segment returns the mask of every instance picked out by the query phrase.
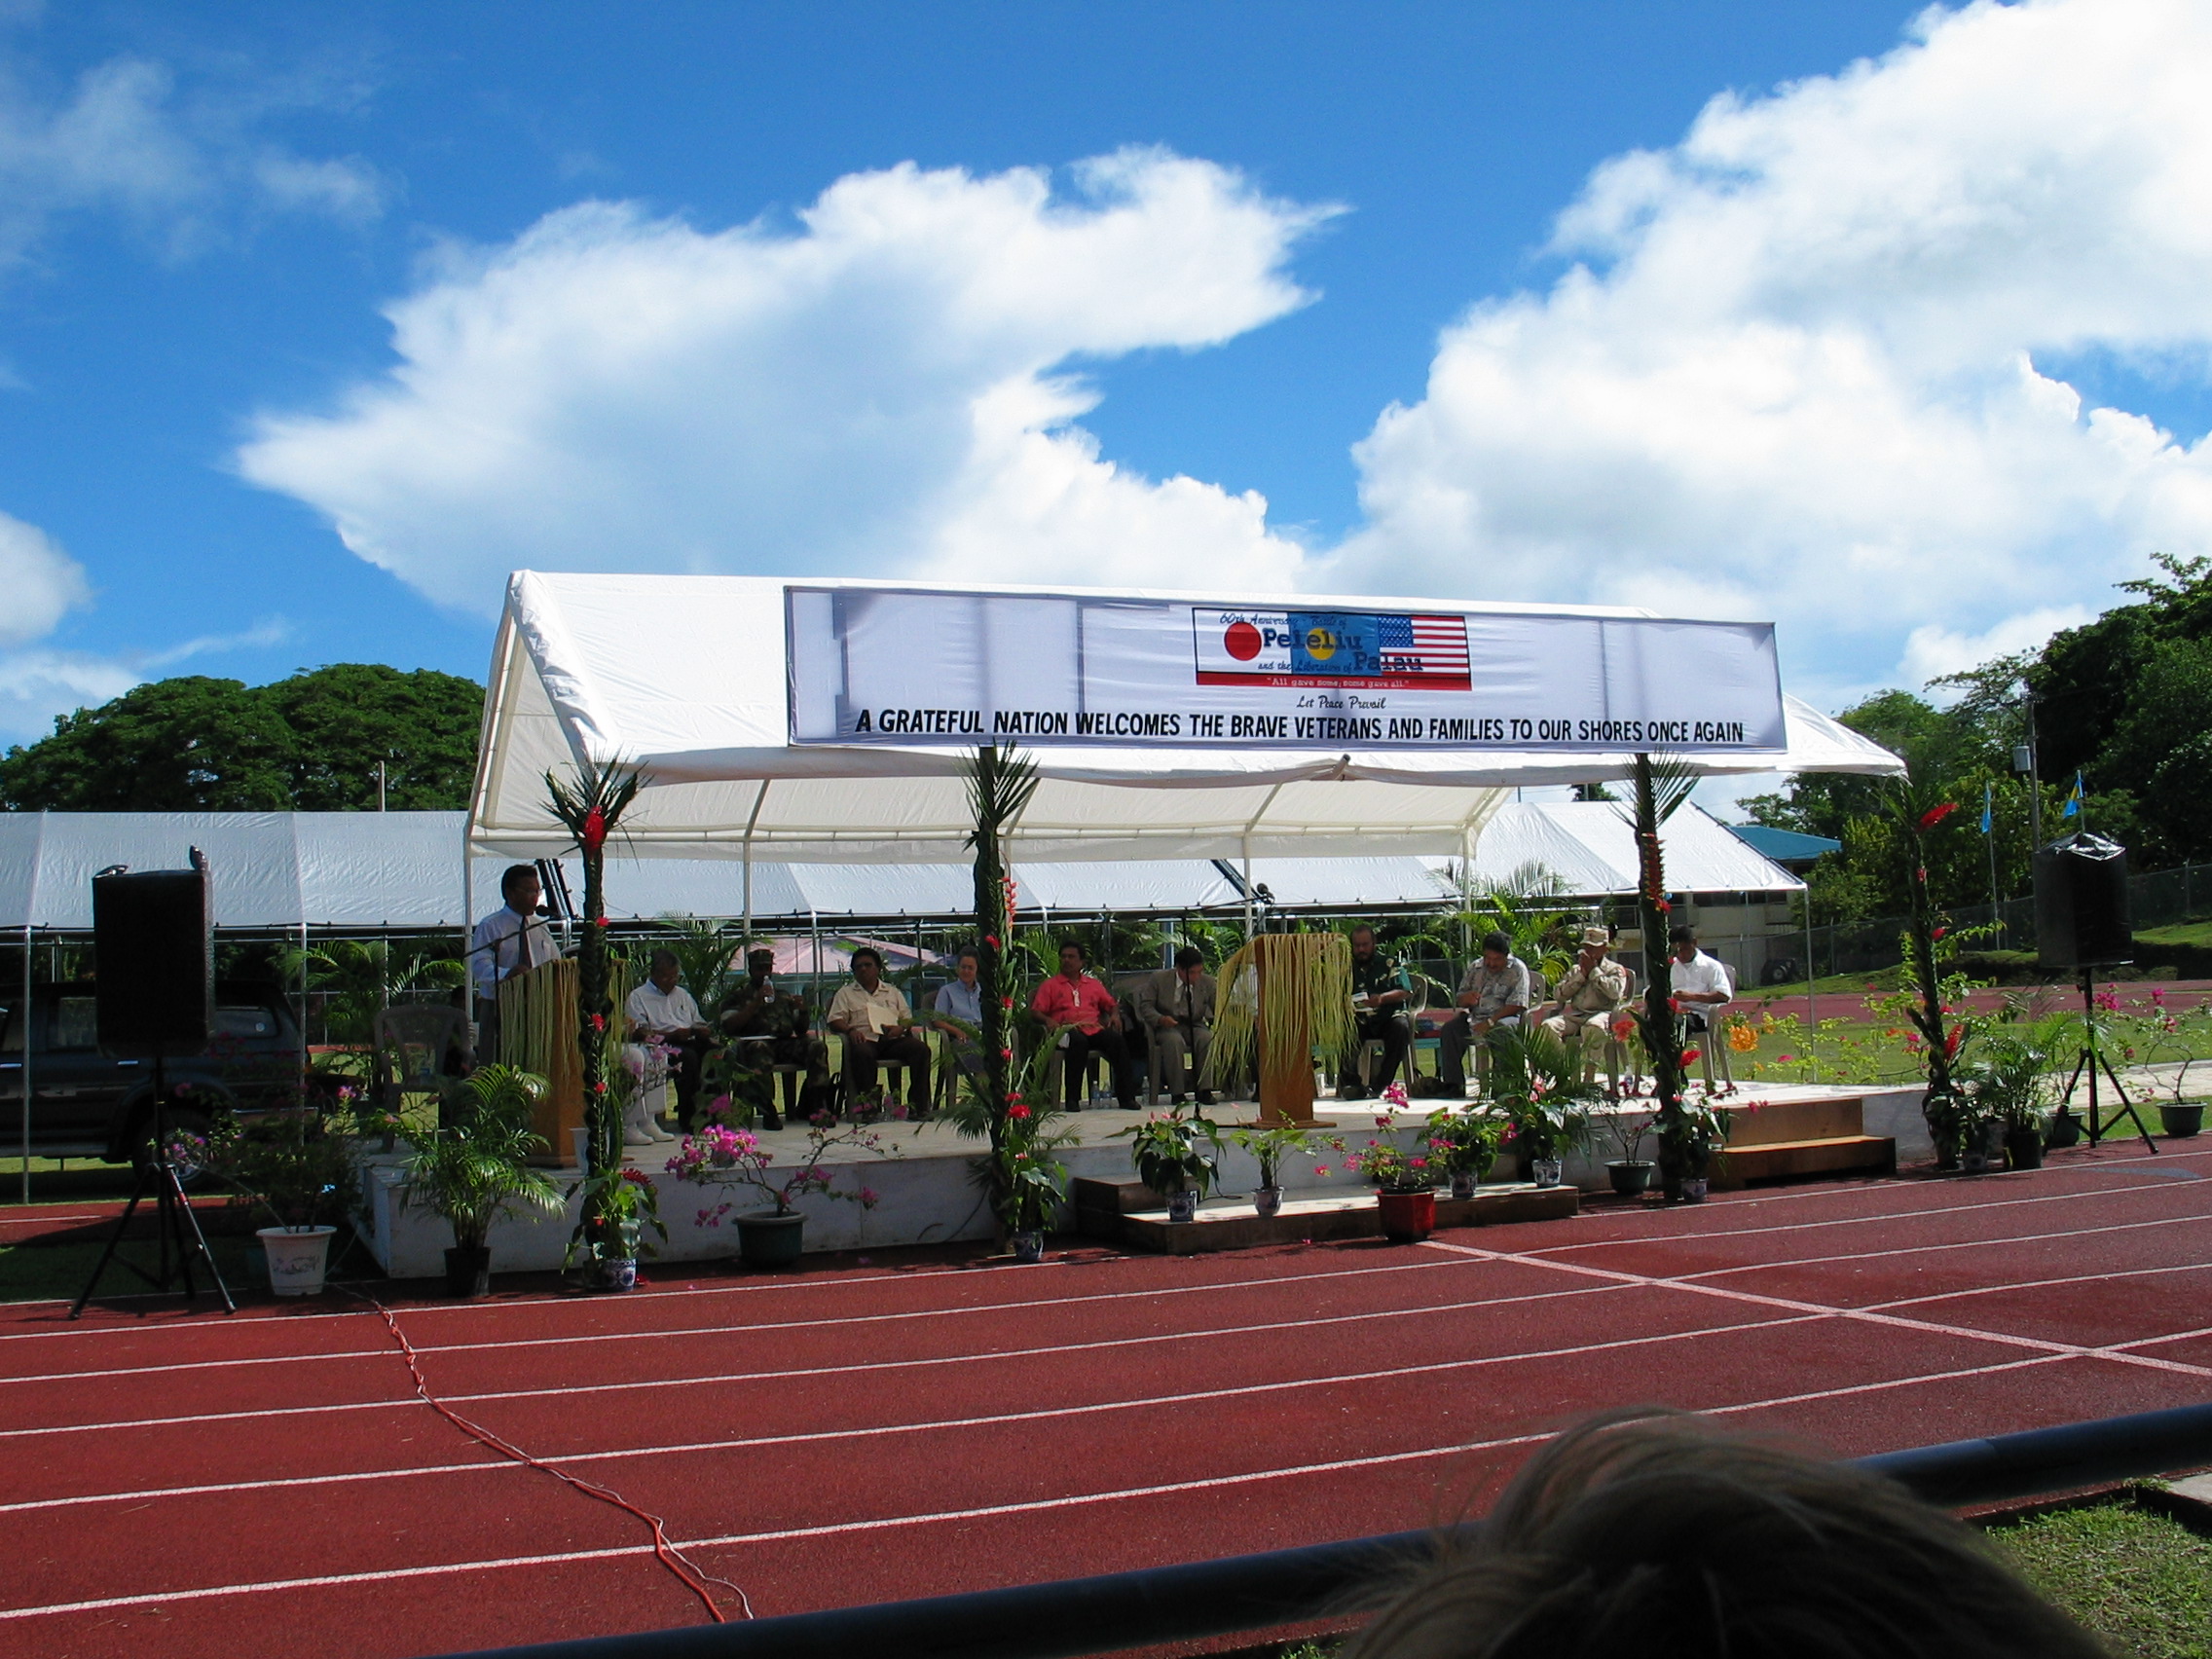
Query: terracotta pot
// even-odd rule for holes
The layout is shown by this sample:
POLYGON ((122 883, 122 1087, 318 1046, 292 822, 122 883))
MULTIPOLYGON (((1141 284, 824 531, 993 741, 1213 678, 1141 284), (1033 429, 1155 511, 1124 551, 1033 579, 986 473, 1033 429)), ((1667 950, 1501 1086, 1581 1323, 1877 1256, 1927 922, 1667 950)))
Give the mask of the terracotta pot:
POLYGON ((1378 1200, 1382 1230, 1386 1237, 1397 1242, 1416 1242, 1426 1238, 1433 1232, 1435 1219, 1435 1196, 1433 1190, 1403 1193, 1379 1191, 1378 1200))

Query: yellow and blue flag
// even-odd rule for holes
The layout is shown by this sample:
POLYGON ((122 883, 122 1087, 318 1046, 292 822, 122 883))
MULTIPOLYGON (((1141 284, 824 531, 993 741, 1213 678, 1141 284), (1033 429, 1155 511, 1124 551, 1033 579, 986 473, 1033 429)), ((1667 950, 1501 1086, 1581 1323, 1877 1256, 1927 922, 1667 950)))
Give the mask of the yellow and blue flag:
POLYGON ((2082 773, 2078 770, 2075 786, 2065 802, 2062 816, 2071 818, 2079 815, 2082 809, 2083 794, 2083 785, 2082 773))

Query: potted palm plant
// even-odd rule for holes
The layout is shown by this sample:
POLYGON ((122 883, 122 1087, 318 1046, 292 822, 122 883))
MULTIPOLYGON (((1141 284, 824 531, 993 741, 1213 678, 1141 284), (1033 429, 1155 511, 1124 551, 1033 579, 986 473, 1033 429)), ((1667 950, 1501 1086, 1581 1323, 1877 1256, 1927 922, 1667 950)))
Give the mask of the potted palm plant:
POLYGON ((548 1146, 532 1128, 534 1108, 547 1087, 543 1079, 508 1066, 494 1065, 478 1069, 447 1099, 438 1129, 419 1138, 405 1168, 404 1203, 424 1208, 450 1222, 456 1244, 445 1252, 448 1293, 458 1297, 488 1295, 491 1259, 488 1236, 492 1224, 503 1214, 531 1210, 553 1215, 563 1207, 560 1192, 550 1177, 528 1161, 548 1146))
POLYGON ((1260 1179, 1252 1194, 1256 1214, 1267 1218, 1279 1212, 1282 1197, 1278 1171, 1286 1159, 1294 1155, 1315 1156, 1322 1147, 1342 1151, 1345 1143, 1339 1138, 1322 1135, 1304 1125, 1289 1124, 1272 1126, 1249 1125, 1233 1130, 1227 1139, 1253 1156, 1258 1164, 1260 1179))
POLYGON ((1602 1093, 1599 1086, 1582 1078, 1579 1060, 1556 1035, 1536 1026, 1493 1032, 1490 1042, 1493 1058, 1488 1089, 1492 1114, 1504 1120, 1502 1139, 1509 1142, 1522 1162, 1524 1177, 1548 1188, 1560 1184, 1565 1152, 1584 1144, 1589 1132, 1589 1109, 1602 1093))
POLYGON ((1130 1140, 1133 1168, 1145 1188, 1163 1198, 1170 1222, 1189 1222, 1210 1189, 1216 1173, 1220 1136, 1215 1124, 1201 1116, 1157 1115, 1118 1134, 1130 1140))
MULTIPOLYGON (((1015 1260, 1029 1265, 1043 1260, 1045 1231, 1062 1201, 1067 1171, 1050 1153, 1051 1141, 1009 1135, 994 1155, 999 1166, 991 1188, 997 1197, 999 1224, 1011 1240, 1015 1260)), ((1009 1107, 1010 1128, 1033 1121, 1027 1108, 1017 1100, 1009 1107)))
POLYGON ((1447 1106, 1430 1114, 1426 1125, 1430 1166, 1450 1178, 1452 1198, 1458 1199, 1473 1198, 1476 1187, 1493 1165, 1498 1144, 1499 1124, 1479 1110, 1447 1106))
MULTIPOLYGON (((1975 1121, 2001 1133, 2003 1154, 2013 1169, 2036 1168, 2042 1165, 2045 1130, 2049 1115, 2041 1086, 2068 1025, 2068 1015, 2056 1015, 2029 1026, 2000 1025, 1983 1034, 1970 1056, 1952 1073, 1957 1086, 1971 1098, 1975 1121)), ((1961 1161, 1971 1170, 1972 1165, 1973 1137, 1970 1136, 1961 1161)))

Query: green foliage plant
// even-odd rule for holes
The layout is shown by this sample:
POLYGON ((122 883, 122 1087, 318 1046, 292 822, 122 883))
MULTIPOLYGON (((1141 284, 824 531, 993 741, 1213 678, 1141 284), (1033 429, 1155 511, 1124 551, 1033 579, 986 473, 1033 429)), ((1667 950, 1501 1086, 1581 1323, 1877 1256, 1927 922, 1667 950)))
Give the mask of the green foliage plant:
POLYGON ((198 1147, 174 1148, 231 1189, 244 1204, 269 1216, 271 1225, 292 1229, 346 1224, 359 1205, 357 1159, 340 1124, 329 1123, 312 1109, 294 1108, 240 1122, 227 1117, 216 1121, 198 1147))
POLYGON ((532 1127, 533 1114, 547 1086, 543 1079, 508 1066, 480 1067, 465 1082, 438 1128, 419 1138, 405 1167, 405 1203, 429 1210, 452 1224, 458 1248, 483 1249, 491 1226, 501 1214, 533 1211, 556 1215, 563 1205, 559 1188, 544 1172, 532 1166, 528 1160, 549 1149, 532 1127))
MULTIPOLYGON (((622 1116, 609 1096, 607 1058, 613 1015, 604 890, 605 843, 647 781, 638 769, 619 762, 577 764, 568 779, 547 771, 545 780, 552 814, 574 838, 584 866, 584 914, 578 965, 578 1033, 592 1174, 620 1169, 623 1159, 622 1116)), ((630 1202, 612 1182, 587 1182, 587 1222, 593 1204, 630 1202)))
POLYGON ((1485 1085, 1485 1116, 1499 1125, 1500 1143, 1509 1141, 1516 1152, 1532 1159, 1551 1159, 1587 1142, 1591 1122, 1590 1107, 1603 1096, 1599 1086, 1583 1079, 1580 1066, 1562 1040, 1541 1024, 1495 1029, 1489 1038, 1492 1064, 1485 1085))
POLYGON ((1252 1155, 1259 1166, 1261 1188, 1278 1188, 1280 1166, 1292 1156, 1317 1157, 1325 1150, 1339 1152, 1345 1151, 1344 1139, 1299 1124, 1285 1124, 1272 1126, 1247 1125, 1230 1130, 1226 1140, 1252 1155))
POLYGON ((1146 1189, 1164 1198, 1192 1190, 1202 1202, 1216 1180, 1221 1138, 1217 1124, 1200 1115, 1183 1116, 1170 1113, 1154 1115, 1116 1135, 1129 1140, 1133 1169, 1146 1189))
POLYGON ((1489 1174, 1497 1153, 1501 1130, 1498 1120, 1477 1108, 1446 1106, 1431 1113, 1426 1122, 1426 1142, 1430 1163, 1448 1175, 1472 1175, 1478 1182, 1489 1174))

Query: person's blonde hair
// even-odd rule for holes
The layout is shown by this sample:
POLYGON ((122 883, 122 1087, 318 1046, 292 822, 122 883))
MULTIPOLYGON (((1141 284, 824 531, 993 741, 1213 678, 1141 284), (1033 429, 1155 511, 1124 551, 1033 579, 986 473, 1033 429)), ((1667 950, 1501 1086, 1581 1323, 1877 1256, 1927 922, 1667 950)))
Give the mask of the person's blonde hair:
POLYGON ((1643 1413, 1594 1418, 1545 1446, 1517 1475, 1487 1521, 1459 1535, 1343 1649, 1342 1659, 2103 1659, 2106 1649, 2013 1573, 1972 1530, 1875 1474, 1723 1433, 1692 1416, 1643 1413))

